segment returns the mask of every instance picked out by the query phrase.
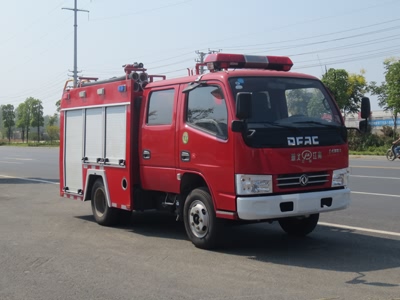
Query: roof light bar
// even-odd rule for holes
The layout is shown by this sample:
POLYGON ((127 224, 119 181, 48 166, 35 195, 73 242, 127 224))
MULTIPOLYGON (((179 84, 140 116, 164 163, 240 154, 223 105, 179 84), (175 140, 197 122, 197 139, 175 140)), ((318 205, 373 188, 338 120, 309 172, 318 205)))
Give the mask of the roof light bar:
POLYGON ((242 68, 261 69, 265 69, 281 71, 289 71, 293 65, 293 63, 289 57, 279 56, 262 56, 248 55, 238 54, 216 53, 212 53, 206 57, 204 62, 208 68, 212 72, 218 70, 232 68, 242 68))

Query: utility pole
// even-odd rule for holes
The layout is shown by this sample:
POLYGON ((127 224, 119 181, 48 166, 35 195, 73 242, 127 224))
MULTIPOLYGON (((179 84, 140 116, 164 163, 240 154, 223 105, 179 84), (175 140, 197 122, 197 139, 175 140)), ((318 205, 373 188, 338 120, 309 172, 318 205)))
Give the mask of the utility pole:
POLYGON ((77 87, 77 73, 78 75, 77 66, 77 21, 77 12, 85 12, 89 13, 89 11, 87 10, 82 10, 77 8, 77 0, 74 0, 75 3, 74 8, 62 8, 62 9, 74 11, 74 61, 73 80, 73 84, 74 88, 77 87))
MULTIPOLYGON (((208 54, 217 53, 221 51, 221 49, 217 50, 214 50, 208 49, 208 52, 201 52, 197 50, 195 53, 200 56, 199 57, 199 58, 195 60, 198 63, 203 63, 204 61, 205 56, 208 54)), ((203 74, 204 72, 204 66, 200 66, 200 74, 203 74)))
MULTIPOLYGON (((197 50, 195 53, 199 56, 199 58, 195 60, 198 63, 202 63, 204 62, 204 58, 206 54, 205 52, 201 52, 197 50)), ((200 67, 200 74, 203 74, 204 72, 204 67, 202 64, 200 67)))

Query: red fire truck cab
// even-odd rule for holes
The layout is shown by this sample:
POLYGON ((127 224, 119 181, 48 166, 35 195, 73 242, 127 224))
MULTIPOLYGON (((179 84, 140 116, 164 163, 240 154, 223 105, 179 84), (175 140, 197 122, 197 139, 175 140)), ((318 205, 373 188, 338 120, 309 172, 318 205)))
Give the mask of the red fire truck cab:
POLYGON ((251 221, 277 220, 284 231, 294 235, 305 235, 314 230, 321 213, 344 209, 350 204, 347 131, 338 107, 321 81, 312 76, 289 72, 293 64, 288 57, 261 56, 215 53, 209 55, 203 64, 210 72, 201 75, 197 64, 196 74, 177 79, 165 80, 165 76, 147 74, 142 64, 124 65, 125 76, 102 81, 92 78, 81 78, 76 88, 65 86, 61 102, 60 193, 62 197, 91 201, 94 218, 100 225, 113 225, 121 218, 123 211, 141 211, 153 209, 169 209, 183 220, 188 237, 196 247, 209 248, 216 246, 223 219, 251 221))

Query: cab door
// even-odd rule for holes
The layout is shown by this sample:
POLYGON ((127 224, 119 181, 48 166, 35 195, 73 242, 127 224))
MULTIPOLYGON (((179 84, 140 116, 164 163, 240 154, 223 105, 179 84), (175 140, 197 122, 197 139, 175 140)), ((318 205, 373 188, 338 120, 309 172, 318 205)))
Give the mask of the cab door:
POLYGON ((143 118, 140 133, 139 158, 140 162, 140 172, 141 184, 144 189, 170 192, 175 193, 179 192, 179 183, 176 179, 177 156, 176 147, 176 131, 177 87, 171 87, 153 88, 147 95, 145 104, 143 118))
POLYGON ((205 85, 199 86, 181 95, 183 99, 182 106, 180 110, 183 114, 179 128, 178 134, 179 150, 179 168, 189 172, 194 172, 201 175, 204 179, 209 187, 214 200, 215 208, 222 210, 235 210, 234 172, 233 134, 228 129, 232 118, 229 112, 229 104, 226 100, 227 92, 222 84, 216 81, 210 81, 205 85))

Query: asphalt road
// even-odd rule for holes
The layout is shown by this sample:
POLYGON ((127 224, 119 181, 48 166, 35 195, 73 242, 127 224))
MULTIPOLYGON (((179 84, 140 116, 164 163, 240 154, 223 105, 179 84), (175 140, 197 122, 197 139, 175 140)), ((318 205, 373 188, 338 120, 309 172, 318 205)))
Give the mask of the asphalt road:
POLYGON ((321 225, 305 239, 291 238, 284 234, 276 224, 262 224, 232 227, 224 238, 224 247, 215 252, 196 249, 187 238, 182 225, 169 215, 154 213, 134 213, 131 223, 115 228, 101 227, 94 222, 89 204, 60 198, 58 190, 58 149, 0 147, 0 299, 108 299, 335 299, 400 299, 400 192, 400 159, 390 163, 382 159, 351 158, 352 206, 347 210, 321 215, 321 225))

